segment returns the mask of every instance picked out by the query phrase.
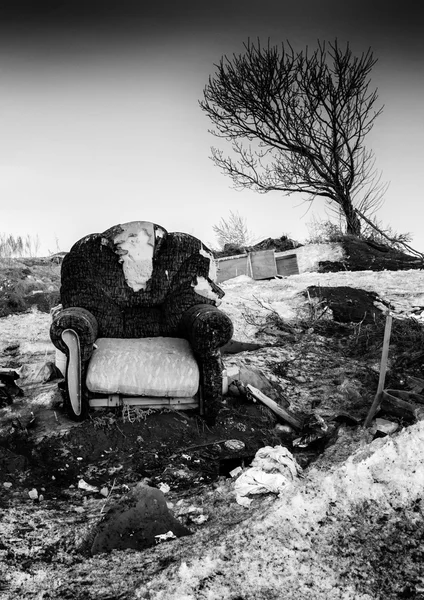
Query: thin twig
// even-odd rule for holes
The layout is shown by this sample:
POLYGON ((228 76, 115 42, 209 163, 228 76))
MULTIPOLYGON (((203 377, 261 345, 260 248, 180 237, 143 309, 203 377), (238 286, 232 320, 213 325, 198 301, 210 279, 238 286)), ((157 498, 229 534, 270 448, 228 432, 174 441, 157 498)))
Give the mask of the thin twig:
POLYGON ((104 509, 112 494, 113 490, 115 486, 116 480, 116 478, 115 478, 112 485, 111 489, 108 496, 107 497, 101 509, 100 514, 102 514, 104 509))
POLYGON ((124 438, 128 438, 127 437, 125 434, 120 428, 116 422, 115 424, 118 430, 123 436, 124 438))
POLYGON ((228 440, 226 439, 222 440, 219 440, 192 446, 179 450, 180 453, 195 449, 209 446, 217 444, 224 443, 228 440))

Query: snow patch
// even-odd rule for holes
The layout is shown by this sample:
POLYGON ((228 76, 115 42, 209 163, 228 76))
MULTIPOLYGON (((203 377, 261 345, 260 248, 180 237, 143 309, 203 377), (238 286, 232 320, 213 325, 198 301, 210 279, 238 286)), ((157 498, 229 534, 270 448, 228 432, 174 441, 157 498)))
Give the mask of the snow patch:
POLYGON ((299 271, 300 273, 309 272, 315 272, 319 270, 319 263, 322 261, 338 262, 343 260, 345 254, 342 247, 339 243, 330 243, 326 244, 309 244, 288 252, 287 254, 291 253, 296 254, 299 271))

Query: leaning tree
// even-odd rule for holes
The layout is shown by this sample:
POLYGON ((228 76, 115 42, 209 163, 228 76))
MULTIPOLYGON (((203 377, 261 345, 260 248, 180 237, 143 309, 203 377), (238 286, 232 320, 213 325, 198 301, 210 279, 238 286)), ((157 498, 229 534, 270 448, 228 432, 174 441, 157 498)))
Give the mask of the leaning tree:
POLYGON ((376 108, 378 90, 370 90, 369 74, 376 62, 370 49, 359 57, 354 56, 348 44, 342 49, 338 43, 320 43, 314 52, 305 51, 295 52, 290 43, 263 47, 258 39, 256 45, 250 41, 244 45, 245 52, 230 59, 225 55, 216 66, 217 72, 209 78, 200 106, 215 126, 209 132, 232 142, 233 156, 225 156, 222 150, 212 147, 212 160, 230 177, 237 188, 250 188, 263 193, 275 190, 288 194, 299 192, 306 194, 309 202, 318 196, 325 197, 331 206, 345 218, 347 232, 356 235, 361 234, 361 217, 371 215, 379 206, 385 189, 375 168, 375 160, 372 151, 365 148, 364 141, 383 107, 376 108))

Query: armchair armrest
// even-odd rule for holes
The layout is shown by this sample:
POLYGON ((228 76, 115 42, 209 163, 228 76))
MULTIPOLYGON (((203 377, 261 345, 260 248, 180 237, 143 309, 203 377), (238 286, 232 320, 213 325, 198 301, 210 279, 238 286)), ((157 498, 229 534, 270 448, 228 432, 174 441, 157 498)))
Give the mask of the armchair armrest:
POLYGON ((75 331, 79 338, 81 353, 81 360, 83 364, 90 359, 93 351, 93 344, 97 338, 98 328, 96 319, 92 313, 85 309, 80 307, 74 307, 61 310, 54 318, 50 328, 50 336, 53 343, 57 348, 66 354, 68 353, 68 348, 62 338, 62 333, 68 329, 75 331))
POLYGON ((197 304, 184 312, 180 325, 182 334, 188 339, 195 353, 205 356, 212 353, 225 344, 231 339, 233 332, 233 325, 229 317, 224 313, 214 306, 209 304, 197 304))

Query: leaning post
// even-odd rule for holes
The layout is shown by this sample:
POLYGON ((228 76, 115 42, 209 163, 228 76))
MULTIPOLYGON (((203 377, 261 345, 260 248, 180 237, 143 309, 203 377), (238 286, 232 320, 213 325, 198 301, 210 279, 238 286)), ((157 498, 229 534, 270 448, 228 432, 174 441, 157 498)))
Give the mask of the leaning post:
POLYGON ((391 333, 392 322, 393 318, 389 311, 386 317, 386 319, 381 361, 379 381, 376 395, 364 423, 364 427, 368 427, 381 401, 382 392, 383 392, 387 368, 388 356, 391 333))

